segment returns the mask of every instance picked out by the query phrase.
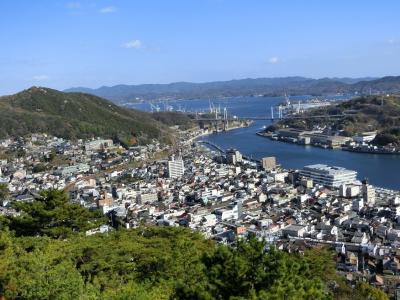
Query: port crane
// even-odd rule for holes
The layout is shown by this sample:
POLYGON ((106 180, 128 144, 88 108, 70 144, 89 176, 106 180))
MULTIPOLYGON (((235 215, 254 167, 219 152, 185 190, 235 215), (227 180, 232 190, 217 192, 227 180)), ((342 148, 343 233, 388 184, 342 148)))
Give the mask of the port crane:
POLYGON ((149 102, 151 110, 151 112, 158 112, 160 111, 160 107, 157 105, 152 104, 154 103, 149 102))

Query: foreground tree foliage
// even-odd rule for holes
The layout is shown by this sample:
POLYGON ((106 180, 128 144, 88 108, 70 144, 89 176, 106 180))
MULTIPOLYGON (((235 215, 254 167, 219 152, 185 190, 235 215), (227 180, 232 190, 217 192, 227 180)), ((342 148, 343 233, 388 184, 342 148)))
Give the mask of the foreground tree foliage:
POLYGON ((107 221, 99 212, 92 212, 82 207, 78 204, 74 204, 70 202, 66 194, 60 190, 49 190, 43 192, 40 199, 30 202, 19 202, 15 203, 14 208, 21 213, 19 217, 8 217, 4 221, 17 236, 29 236, 44 235, 56 238, 65 238, 76 232, 84 232, 89 229, 97 227, 107 221))
POLYGON ((1 201, 7 198, 9 193, 7 186, 7 185, 2 183, 1 185, 0 183, 0 201, 1 201))
POLYGON ((251 237, 248 241, 239 241, 235 247, 231 248, 223 246, 217 247, 215 251, 202 258, 205 269, 203 281, 194 286, 189 286, 184 283, 176 290, 177 298, 186 299, 305 299, 328 299, 330 296, 321 279, 312 274, 310 267, 305 259, 296 255, 292 255, 271 248, 266 253, 265 244, 251 237))
POLYGON ((240 241, 233 247, 218 245, 187 229, 163 227, 145 227, 127 231, 123 230, 89 236, 80 233, 79 227, 94 221, 92 215, 66 203, 65 195, 60 192, 51 191, 44 194, 44 198, 19 207, 24 215, 14 219, 8 219, 8 224, 3 222, 0 234, 0 298, 11 299, 193 299, 369 299, 381 300, 388 299, 383 292, 364 283, 352 288, 336 273, 332 252, 325 249, 313 249, 303 255, 289 254, 267 246, 253 237, 240 241), (82 213, 80 220, 72 216, 71 211, 82 213), (334 289, 329 288, 334 280, 338 286, 334 289), (29 223, 33 229, 27 228, 29 223))

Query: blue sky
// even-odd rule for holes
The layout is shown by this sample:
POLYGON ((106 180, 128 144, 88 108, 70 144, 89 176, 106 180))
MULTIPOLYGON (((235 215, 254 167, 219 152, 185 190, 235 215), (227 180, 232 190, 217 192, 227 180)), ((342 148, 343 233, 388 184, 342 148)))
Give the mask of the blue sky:
POLYGON ((400 1, 350 0, 278 0, 141 0, 81 0, 73 1, 51 0, 0 0, 0 94, 9 94, 34 85, 63 89, 75 86, 98 87, 104 85, 154 83, 166 83, 178 81, 189 81, 198 82, 256 77, 277 77, 298 75, 316 78, 325 77, 351 77, 400 75, 400 1))

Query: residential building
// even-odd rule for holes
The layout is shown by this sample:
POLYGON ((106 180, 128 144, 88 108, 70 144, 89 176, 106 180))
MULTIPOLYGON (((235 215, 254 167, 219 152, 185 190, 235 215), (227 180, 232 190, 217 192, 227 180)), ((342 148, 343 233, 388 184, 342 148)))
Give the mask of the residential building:
POLYGON ((374 205, 375 203, 375 189, 370 185, 369 185, 367 180, 365 178, 362 183, 362 194, 364 202, 369 205, 374 205))
POLYGON ((271 170, 275 168, 276 168, 276 158, 274 157, 265 157, 263 158, 262 159, 262 166, 264 170, 271 170))
POLYGON ((100 150, 108 148, 113 146, 113 141, 110 139, 97 139, 95 140, 89 141, 85 143, 85 150, 100 150))
POLYGON ((306 231, 306 227, 302 225, 292 224, 282 229, 282 235, 289 237, 303 237, 306 231))
POLYGON ((235 149, 228 149, 226 153, 226 158, 228 163, 233 164, 239 163, 243 161, 242 154, 238 151, 235 149))
POLYGON ((90 170, 90 166, 89 165, 84 163, 80 163, 75 165, 67 166, 60 168, 54 171, 54 174, 60 176, 64 177, 69 176, 75 175, 81 173, 85 173, 89 171, 90 170))
POLYGON ((149 192, 145 193, 142 193, 137 195, 136 199, 138 203, 144 204, 147 203, 152 203, 158 201, 158 197, 157 193, 153 192, 149 192))
POLYGON ((184 164, 182 159, 181 158, 177 159, 174 158, 176 157, 172 157, 168 162, 168 170, 169 178, 179 178, 183 176, 184 172, 184 164))

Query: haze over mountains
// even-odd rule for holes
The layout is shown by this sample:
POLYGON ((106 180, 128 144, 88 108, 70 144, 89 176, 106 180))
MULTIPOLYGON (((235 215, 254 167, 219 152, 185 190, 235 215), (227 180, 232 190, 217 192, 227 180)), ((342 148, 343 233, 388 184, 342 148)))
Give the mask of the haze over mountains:
POLYGON ((361 94, 377 93, 396 92, 400 91, 400 76, 388 76, 380 78, 328 78, 316 79, 301 77, 266 78, 250 79, 245 79, 200 83, 180 82, 165 84, 117 85, 111 87, 105 86, 95 89, 81 87, 71 88, 64 91, 67 92, 83 92, 93 94, 110 100, 120 104, 128 102, 134 102, 142 100, 173 99, 187 99, 217 97, 227 97, 259 95, 276 96, 280 96, 286 93, 292 95, 302 95, 306 94, 318 96, 341 93, 350 94, 354 93, 361 94))

